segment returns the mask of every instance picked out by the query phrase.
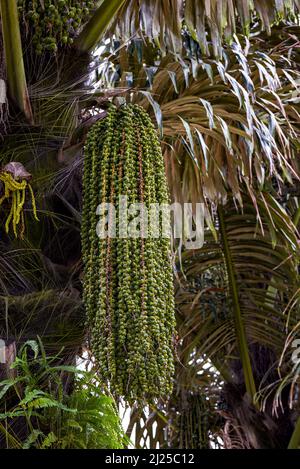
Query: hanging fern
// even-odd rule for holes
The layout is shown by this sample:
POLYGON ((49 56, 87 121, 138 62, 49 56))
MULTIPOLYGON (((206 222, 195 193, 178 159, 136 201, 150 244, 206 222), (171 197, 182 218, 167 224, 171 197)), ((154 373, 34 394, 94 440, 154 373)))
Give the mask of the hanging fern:
MULTIPOLYGON (((170 258, 170 240, 165 237, 132 237, 133 232, 121 237, 117 234, 125 230, 123 217, 119 218, 119 196, 128 196, 128 204, 143 202, 148 209, 152 203, 169 204, 169 199, 162 154, 156 132, 146 112, 140 106, 128 105, 119 109, 111 107, 105 120, 99 121, 90 131, 86 143, 83 184, 84 192, 82 226, 82 242, 85 271, 84 278, 84 301, 91 333, 92 350, 99 364, 103 379, 109 382, 113 391, 130 401, 151 399, 168 395, 172 390, 174 329, 175 325, 172 270, 170 258), (102 202, 111 202, 116 208, 116 220, 117 236, 102 238, 97 237, 96 228, 99 217, 96 213, 97 207, 102 202)), ((128 215, 128 222, 132 221, 134 215, 128 215)), ((141 232, 144 226, 141 222, 141 232)))

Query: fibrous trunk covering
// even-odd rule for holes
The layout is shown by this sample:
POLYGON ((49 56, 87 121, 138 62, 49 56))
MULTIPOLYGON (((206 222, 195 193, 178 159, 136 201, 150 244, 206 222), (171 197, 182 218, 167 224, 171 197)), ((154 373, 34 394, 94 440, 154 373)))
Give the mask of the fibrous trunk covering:
MULTIPOLYGON (((119 227, 124 232, 126 220, 119 213, 119 196, 127 196, 128 207, 133 203, 143 202, 148 210, 152 203, 169 204, 169 198, 160 144, 154 127, 147 113, 140 106, 128 105, 118 109, 111 107, 106 118, 93 126, 88 135, 85 151, 83 186, 84 190, 82 228, 82 242, 84 266, 84 301, 91 333, 92 351, 98 362, 103 379, 109 382, 112 390, 129 401, 140 400, 149 401, 157 397, 167 396, 172 390, 174 327, 175 329, 173 278, 170 253, 170 239, 166 237, 119 237, 119 227), (96 214, 97 206, 102 202, 114 204, 116 208, 116 237, 98 238, 96 227, 100 216, 96 214)), ((135 215, 128 215, 129 223, 135 215)))

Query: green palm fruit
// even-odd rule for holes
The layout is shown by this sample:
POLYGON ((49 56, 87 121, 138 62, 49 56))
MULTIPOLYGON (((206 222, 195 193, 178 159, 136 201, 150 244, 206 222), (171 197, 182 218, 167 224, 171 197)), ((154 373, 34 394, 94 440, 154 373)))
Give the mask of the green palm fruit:
POLYGON ((88 2, 84 1, 64 0, 49 0, 43 3, 43 9, 40 1, 33 2, 26 0, 18 0, 18 4, 19 18, 21 22, 24 22, 30 27, 22 28, 26 35, 31 35, 32 43, 38 53, 46 50, 51 53, 55 54, 59 47, 65 47, 71 45, 79 29, 87 22, 93 11, 97 6, 98 0, 93 0, 88 2), (48 37, 54 37, 55 46, 49 47, 48 37))
MULTIPOLYGON (((148 210, 153 203, 168 204, 169 198, 162 153, 156 131, 147 113, 140 106, 128 105, 117 109, 112 105, 106 118, 95 124, 89 132, 85 148, 83 182, 82 244, 84 268, 84 302, 90 334, 92 351, 98 363, 103 381, 109 384, 112 391, 129 402, 151 402, 158 398, 166 397, 171 393, 174 368, 174 352, 173 348, 175 329, 173 278, 170 250, 170 240, 152 236, 144 237, 117 236, 126 225, 123 217, 119 217, 119 196, 128 196, 128 205, 135 202, 143 203, 148 210), (99 218, 96 214, 97 206, 103 202, 109 202, 115 205, 117 237, 100 239, 97 235, 96 226, 99 218)), ((129 216, 130 222, 135 216, 129 216)))

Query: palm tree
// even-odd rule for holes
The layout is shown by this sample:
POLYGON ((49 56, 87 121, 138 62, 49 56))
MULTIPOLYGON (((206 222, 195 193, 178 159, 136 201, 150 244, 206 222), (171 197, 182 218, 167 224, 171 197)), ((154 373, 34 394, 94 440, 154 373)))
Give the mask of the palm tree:
MULTIPOLYGON (((257 396, 264 397, 260 387, 267 391, 273 387, 273 396, 278 378, 276 369, 290 331, 297 327, 299 317, 296 309, 298 293, 298 245, 296 228, 291 219, 297 220, 297 210, 289 194, 297 183, 298 173, 293 133, 297 134, 297 102, 295 98, 295 85, 289 80, 297 74, 297 57, 292 44, 275 35, 275 40, 271 37, 271 53, 261 47, 262 38, 243 45, 236 39, 231 48, 227 48, 224 62, 211 59, 198 58, 195 44, 188 49, 186 61, 174 61, 172 55, 165 56, 157 67, 147 70, 138 62, 140 43, 133 43, 127 63, 123 57, 113 59, 114 69, 118 62, 134 75, 130 78, 137 87, 151 80, 151 95, 137 94, 135 100, 151 111, 153 105, 158 122, 163 115, 163 145, 173 201, 203 202, 206 207, 206 220, 211 232, 205 233, 205 244, 198 252, 179 252, 179 271, 182 267, 189 282, 180 281, 178 309, 186 322, 186 329, 178 335, 186 339, 190 336, 190 347, 183 346, 184 353, 194 354, 199 346, 198 358, 209 357, 223 376, 227 384, 223 393, 232 412, 226 416, 243 429, 245 442, 252 447, 266 447, 287 446, 292 431, 295 414, 288 410, 285 390, 283 416, 272 419, 272 396, 265 408, 265 414, 256 420, 257 396), (201 289, 200 277, 214 273, 220 268, 223 275, 222 288, 224 299, 220 306, 214 295, 203 313, 205 288, 201 289), (285 62, 279 52, 289 45, 291 61, 285 62), (200 286, 192 294, 187 286, 198 281, 200 286), (286 324, 291 297, 295 307, 286 324), (249 412, 249 395, 256 404, 249 412), (262 418, 266 420, 266 428, 262 431, 262 418), (293 289, 289 292, 284 291, 288 284, 293 289), (288 269, 284 274, 279 272, 283 267, 288 269), (285 154, 281 144, 286 141, 285 154), (251 422, 246 417, 253 414, 251 422), (267 155, 272 155, 272 164, 267 155), (281 161, 276 163, 277 154, 281 161)), ((219 291, 219 285, 212 282, 211 291, 219 291)), ((185 379, 178 393, 187 391, 185 379)), ((289 355, 284 366, 291 368, 289 355)), ((124 76, 124 70, 120 69, 119 76, 124 76)), ((290 37, 287 27, 286 38, 290 37)))
MULTIPOLYGON (((38 54, 32 34, 33 22, 26 16, 18 18, 17 0, 1 1, 1 19, 5 61, 5 77, 8 89, 7 102, 3 103, 1 165, 17 160, 31 173, 40 223, 35 222, 30 202, 25 207, 26 229, 23 241, 1 229, 1 336, 18 347, 28 339, 41 336, 50 354, 64 346, 64 363, 73 363, 85 343, 84 309, 81 300, 82 263, 80 245, 82 152, 86 133, 95 121, 104 117, 108 100, 115 95, 141 104, 158 124, 173 201, 203 202, 205 209, 205 243, 198 251, 185 251, 177 245, 176 308, 178 324, 177 372, 174 393, 168 403, 162 402, 150 410, 150 419, 143 408, 145 427, 150 433, 154 422, 158 424, 157 441, 172 447, 208 447, 221 436, 223 444, 250 448, 288 446, 298 414, 295 410, 298 376, 288 353, 291 342, 298 330, 298 223, 300 214, 297 188, 299 173, 297 158, 299 129, 298 90, 299 76, 297 2, 259 2, 223 0, 219 2, 104 0, 81 28, 72 45, 59 42, 38 54), (100 43, 106 49, 99 58, 90 52, 100 43), (168 441, 163 440, 163 429, 167 429, 168 441), (178 422, 178 408, 183 418, 178 422)), ((129 434, 135 424, 137 446, 142 444, 143 428, 137 423, 141 410, 133 408, 129 434)), ((299 427, 297 423, 290 445, 299 445, 299 427)), ((8 207, 1 205, 1 218, 6 220, 8 207)))

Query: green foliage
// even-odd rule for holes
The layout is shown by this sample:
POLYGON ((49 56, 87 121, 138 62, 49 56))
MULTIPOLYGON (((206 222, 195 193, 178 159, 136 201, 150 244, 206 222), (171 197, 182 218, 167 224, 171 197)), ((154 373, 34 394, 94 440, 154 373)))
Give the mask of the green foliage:
POLYGON ((0 404, 4 407, 3 399, 6 399, 5 412, 0 413, 0 433, 4 434, 9 447, 47 449, 62 449, 122 448, 126 443, 113 399, 103 394, 93 372, 88 373, 80 370, 74 366, 59 365, 60 355, 52 356, 46 355, 43 345, 40 341, 27 341, 21 349, 18 356, 11 366, 13 377, 0 382, 0 404), (15 422, 21 418, 24 422, 24 427, 28 430, 20 437, 15 432, 15 422), (75 381, 72 393, 68 395, 65 391, 64 384, 67 378, 75 381), (8 408, 10 402, 15 402, 12 408, 8 408))
MULTIPOLYGON (((279 23, 271 37, 266 37, 275 21, 298 14, 297 2, 207 1, 126 1, 112 26, 110 37, 119 37, 114 53, 116 59, 108 70, 102 59, 113 60, 111 50, 100 58, 96 77, 98 92, 82 87, 87 81, 88 53, 80 63, 73 59, 72 40, 78 35, 73 48, 88 50, 93 45, 117 1, 104 1, 107 16, 100 11, 83 29, 74 27, 77 19, 64 23, 72 1, 33 0, 19 2, 25 64, 35 125, 29 128, 14 111, 13 100, 32 123, 24 78, 21 47, 13 48, 18 15, 2 14, 2 31, 9 31, 6 52, 8 99, 12 127, 8 126, 1 157, 6 162, 14 157, 29 164, 42 196, 39 202, 41 223, 29 223, 23 242, 3 233, 1 237, 0 271, 1 333, 17 341, 41 334, 48 351, 64 345, 64 355, 60 363, 71 363, 86 332, 81 321, 80 279, 82 266, 78 236, 81 208, 80 154, 87 129, 101 116, 109 95, 122 93, 133 75, 134 99, 147 111, 153 107, 163 135, 163 148, 172 195, 178 201, 205 202, 205 220, 214 233, 215 239, 206 231, 204 247, 196 252, 182 252, 180 262, 185 275, 180 274, 176 298, 179 338, 176 383, 171 399, 150 408, 143 427, 139 416, 134 430, 138 444, 177 446, 190 446, 200 427, 206 435, 218 434, 229 417, 246 440, 260 433, 283 446, 295 422, 288 410, 286 394, 292 395, 290 406, 298 406, 299 367, 290 363, 291 344, 299 330, 298 234, 291 222, 298 224, 300 193, 297 180, 299 172, 299 27, 279 23), (233 314, 234 299, 240 310, 246 333, 255 381, 263 404, 261 415, 247 403, 233 314), (225 395, 225 405, 221 420, 205 419, 204 399, 199 402, 197 396, 209 396, 209 415, 216 411, 221 387, 224 391, 234 375, 235 392, 225 395), (204 356, 222 375, 217 385, 201 364, 204 356), (235 37, 232 45, 223 47, 223 33, 230 42, 234 31, 250 33, 250 41, 235 37), (215 214, 216 205, 226 203, 223 230, 215 214), (286 420, 272 416, 270 401, 275 394, 275 410, 283 409, 286 420), (51 15, 50 6, 60 3, 62 15, 51 15), (107 90, 117 75, 120 89, 107 90), (228 243, 227 263, 222 251, 225 237, 228 243), (123 45, 133 36, 136 49, 123 45), (233 299, 232 286, 236 282, 238 298, 233 299), (218 60, 207 59, 206 54, 222 57, 218 60), (228 277, 231 263, 234 267, 234 276, 228 277), (267 33, 258 32, 263 25, 267 33), (35 51, 45 53, 36 58, 35 51)), ((132 400, 144 377, 138 370, 146 366, 147 383, 160 389, 161 380, 153 380, 148 364, 157 363, 158 337, 163 340, 165 325, 152 326, 160 308, 149 318, 147 336, 140 332, 144 326, 137 304, 141 299, 142 268, 138 271, 141 248, 138 240, 111 241, 109 257, 104 242, 100 245, 95 233, 96 214, 88 209, 84 211, 83 230, 93 229, 85 235, 90 254, 84 253, 88 288, 93 347, 103 351, 101 365, 109 382, 113 371, 132 400), (104 310, 99 302, 118 285, 122 286, 104 310), (150 333, 156 330, 149 352, 145 347, 150 333), (92 254, 99 267, 91 267, 92 254)), ((66 371, 61 371, 58 378, 63 385, 61 399, 58 386, 48 386, 52 376, 41 384, 6 383, 1 389, 9 406, 2 430, 10 447, 38 448, 115 446, 113 442, 102 442, 92 428, 104 397, 94 402, 95 390, 86 385, 64 390, 66 371), (72 410, 85 409, 94 410, 80 415, 72 410)), ((112 161, 119 162, 120 121, 118 116, 112 138, 107 136, 108 121, 97 124, 97 145, 87 144, 94 156, 87 166, 85 186, 89 207, 96 203, 105 173, 109 180, 103 200, 108 201, 131 179, 117 179, 111 190, 112 161), (95 172, 105 167, 100 177, 95 172)), ((130 177, 137 174, 136 131, 129 127, 126 155, 130 177)), ((152 283, 153 288, 161 284, 164 274, 159 270, 152 283)), ((140 200, 137 186, 132 185, 132 200, 140 200)), ((299 423, 290 445, 298 445, 299 423)), ((2 1, 7 13, 16 1, 2 1)), ((157 267, 162 259, 155 257, 157 267)))
POLYGON ((89 18, 93 9, 96 5, 98 1, 52 0, 47 0, 42 2, 38 1, 18 0, 18 6, 20 18, 24 23, 28 32, 32 37, 32 43, 35 47, 36 53, 40 54, 44 51, 55 53, 59 46, 71 45, 76 34, 79 29, 89 18))
POLYGON ((82 378, 76 381, 74 392, 67 398, 68 408, 76 408, 76 414, 73 415, 67 412, 63 412, 61 428, 61 448, 68 448, 96 449, 113 448, 121 448, 128 443, 124 435, 112 398, 103 394, 99 385, 95 379, 95 374, 93 372, 84 374, 82 378))
MULTIPOLYGON (((142 201, 149 209, 151 203, 167 204, 169 200, 161 148, 153 124, 145 111, 139 106, 128 105, 119 109, 111 108, 106 119, 95 124, 88 135, 85 151, 85 160, 83 184, 84 194, 82 225, 82 242, 84 266, 84 302, 91 331, 92 350, 99 363, 103 379, 108 380, 113 390, 130 401, 151 399, 169 394, 172 388, 173 362, 173 347, 175 320, 174 315, 173 280, 170 256, 170 239, 161 237, 156 239, 151 233, 143 238, 145 223, 141 221, 141 238, 133 237, 131 233, 124 233, 124 237, 108 237, 99 239, 96 232, 97 219, 96 210, 99 203, 108 202, 115 205, 117 231, 125 229, 119 216, 119 196, 128 196, 128 205, 142 201)), ((135 218, 136 214, 129 214, 128 222, 135 218)))

